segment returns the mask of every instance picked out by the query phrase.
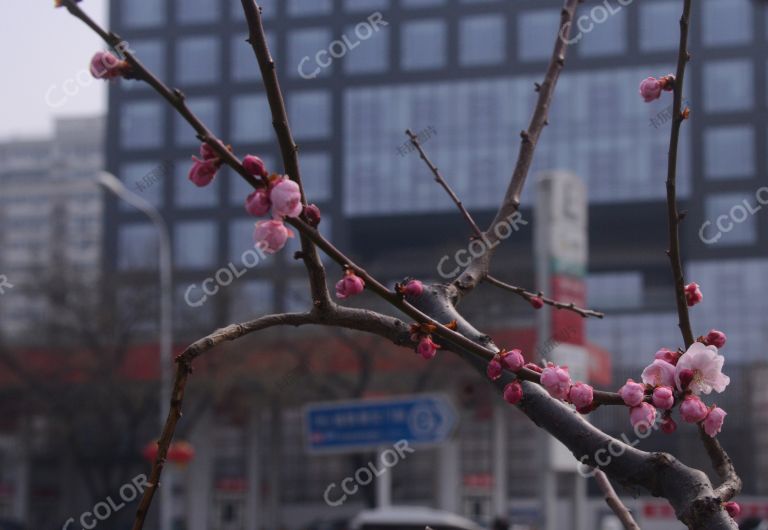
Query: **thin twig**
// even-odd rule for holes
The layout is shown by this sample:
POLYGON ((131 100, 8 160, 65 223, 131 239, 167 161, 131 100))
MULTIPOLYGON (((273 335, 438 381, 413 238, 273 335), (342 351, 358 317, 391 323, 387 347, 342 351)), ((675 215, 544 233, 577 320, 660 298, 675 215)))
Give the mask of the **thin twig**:
POLYGON ((635 521, 630 511, 621 501, 605 473, 601 469, 593 469, 593 476, 599 488, 603 492, 604 499, 613 512, 619 519, 626 530, 640 530, 639 526, 635 521))
MULTIPOLYGON (((417 137, 409 128, 406 133, 422 159, 428 167, 433 175, 434 179, 446 192, 457 207, 471 228, 475 237, 483 237, 481 230, 458 196, 445 179, 435 164, 431 161, 417 137)), ((530 302, 533 298, 539 298, 543 303, 559 309, 569 310, 577 313, 583 317, 591 317, 603 318, 605 313, 579 307, 572 303, 565 303, 546 297, 541 293, 536 293, 504 282, 487 273, 484 280, 493 285, 516 294, 530 302)))

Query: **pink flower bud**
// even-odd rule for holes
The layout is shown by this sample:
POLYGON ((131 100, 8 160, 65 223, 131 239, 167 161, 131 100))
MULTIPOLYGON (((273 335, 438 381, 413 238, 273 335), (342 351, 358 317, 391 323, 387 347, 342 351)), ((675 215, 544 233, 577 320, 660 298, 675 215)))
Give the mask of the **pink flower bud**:
POLYGON ((542 373, 543 369, 542 367, 535 363, 529 362, 524 365, 524 367, 537 373, 542 373))
POLYGON ((305 206, 303 212, 310 226, 316 227, 320 224, 321 218, 321 212, 319 208, 314 204, 310 204, 305 206))
POLYGON ((100 51, 93 55, 90 64, 90 72, 92 76, 98 79, 112 79, 121 76, 127 68, 127 64, 116 57, 110 52, 100 51))
POLYGON ((647 431, 654 424, 656 416, 656 409, 650 404, 646 402, 642 402, 641 404, 630 409, 630 419, 631 423, 637 430, 637 431, 642 433, 647 431))
POLYGON ((547 367, 543 369, 540 380, 543 387, 549 392, 551 396, 557 399, 564 400, 568 397, 568 393, 571 386, 571 379, 567 369, 550 363, 547 367))
POLYGON ((266 215, 269 211, 271 205, 267 191, 263 189, 258 189, 248 195, 245 202, 245 209, 250 214, 258 217, 266 215))
POLYGON ((403 288, 403 294, 408 297, 415 298, 420 297, 423 293, 424 288, 422 282, 418 280, 410 280, 403 288))
POLYGON ((685 290, 686 302, 689 307, 691 307, 703 301, 703 295, 697 283, 691 283, 685 286, 685 290))
POLYGON ((729 515, 730 516, 735 519, 738 518, 741 512, 741 507, 737 502, 731 501, 723 504, 723 506, 729 515))
POLYGON ((708 413, 708 409, 701 399, 694 395, 690 395, 685 398, 680 406, 680 413, 683 420, 689 423, 697 423, 705 419, 708 413))
POLYGON ((714 437, 721 431, 725 417, 727 414, 724 410, 718 407, 714 407, 709 412, 704 420, 703 425, 705 431, 710 437, 714 437))
POLYGON ((294 237, 293 232, 285 226, 281 220, 264 220, 255 223, 254 239, 257 245, 259 245, 265 253, 272 254, 276 253, 284 247, 288 238, 294 237))
POLYGON ((676 431, 677 425, 675 421, 670 417, 668 416, 662 421, 661 428, 662 431, 667 434, 671 434, 676 431))
POLYGON ((432 341, 430 336, 425 336, 420 340, 416 350, 418 354, 422 356, 426 360, 432 359, 436 354, 438 347, 439 346, 432 341))
POLYGON ((365 284, 364 280, 350 270, 347 270, 344 277, 336 283, 335 287, 336 291, 336 297, 340 299, 345 299, 359 294, 364 290, 365 284))
POLYGON ((202 160, 193 156, 192 158, 194 162, 189 172, 188 177, 189 180, 199 187, 207 186, 214 178, 219 168, 218 164, 211 160, 202 160))
POLYGON ((578 382, 570 388, 568 396, 570 401, 579 410, 586 409, 592 404, 594 396, 593 391, 593 387, 582 382, 578 382))
POLYGON ((714 346, 719 349, 725 345, 727 338, 724 332, 717 330, 713 329, 709 331, 706 337, 706 344, 714 346))
POLYGON ((498 355, 495 355, 492 360, 488 363, 486 372, 489 379, 493 381, 497 380, 501 377, 502 373, 502 366, 498 358, 498 355))
POLYGON ((210 145, 206 143, 202 143, 200 147, 200 156, 205 160, 213 160, 218 158, 218 155, 214 149, 210 145))
POLYGON ((674 404, 674 396, 673 389, 669 386, 661 386, 654 389, 652 397, 653 405, 659 409, 668 410, 672 408, 674 404))
POLYGON ((515 405, 519 403, 522 399, 523 395, 523 391, 521 383, 516 380, 504 386, 503 394, 504 400, 511 404, 515 405))
POLYGON ((650 102, 660 98, 663 87, 661 82, 657 79, 653 77, 648 77, 642 81, 639 88, 639 92, 645 102, 650 102))
POLYGON ((302 211, 301 196, 300 189, 297 183, 285 177, 277 182, 271 190, 270 195, 270 199, 272 203, 272 211, 274 216, 289 217, 298 217, 302 211))
POLYGON ((680 384, 679 386, 681 390, 687 390, 688 387, 693 380, 695 376, 695 371, 686 368, 679 371, 679 376, 680 384))
POLYGON ((245 170, 251 175, 259 177, 266 177, 268 173, 267 172, 264 162, 259 157, 251 155, 246 155, 243 159, 242 164, 245 170))
POLYGON ((626 383, 619 389, 618 393, 628 407, 634 407, 638 406, 643 402, 645 390, 644 385, 635 382, 631 379, 628 379, 626 383))
POLYGON ((518 349, 514 349, 509 351, 503 352, 500 354, 502 366, 506 369, 513 372, 517 372, 521 370, 525 363, 525 360, 520 350, 518 349))
POLYGON ((673 365, 676 365, 679 358, 679 353, 665 348, 662 348, 655 353, 655 359, 662 360, 673 365))
POLYGON ((529 301, 529 302, 534 309, 540 309, 544 306, 544 302, 542 298, 538 296, 533 296, 529 301))

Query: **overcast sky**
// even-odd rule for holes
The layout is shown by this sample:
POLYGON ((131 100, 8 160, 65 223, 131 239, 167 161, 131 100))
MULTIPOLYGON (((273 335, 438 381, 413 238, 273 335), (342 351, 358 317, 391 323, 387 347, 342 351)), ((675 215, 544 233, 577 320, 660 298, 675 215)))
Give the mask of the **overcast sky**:
MULTIPOLYGON (((40 136, 51 132, 54 117, 104 113, 106 106, 105 82, 91 82, 83 71, 87 71, 89 60, 94 51, 102 47, 100 39, 81 22, 70 15, 64 8, 53 9, 53 0, 10 0, 6 13, 0 19, 0 70, 3 81, 0 85, 0 141, 12 138, 40 136), (71 96, 64 92, 65 83, 70 80, 65 86, 71 96)), ((84 0, 80 5, 102 25, 106 20, 108 0, 84 0)))

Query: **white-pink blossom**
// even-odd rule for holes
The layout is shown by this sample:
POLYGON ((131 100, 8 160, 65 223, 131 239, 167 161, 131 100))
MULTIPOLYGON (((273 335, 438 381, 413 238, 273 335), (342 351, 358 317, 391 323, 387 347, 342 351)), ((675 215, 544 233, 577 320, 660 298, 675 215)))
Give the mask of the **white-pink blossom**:
POLYGON ((706 346, 699 342, 695 342, 680 358, 676 366, 675 383, 679 390, 684 390, 680 376, 684 370, 689 370, 694 374, 688 388, 695 394, 709 394, 713 390, 719 393, 724 391, 726 387, 730 382, 730 378, 722 372, 724 357, 718 354, 716 346, 706 346))
POLYGON ((661 359, 656 359, 644 369, 641 375, 642 381, 648 385, 657 386, 674 386, 674 378, 676 369, 675 366, 661 359))

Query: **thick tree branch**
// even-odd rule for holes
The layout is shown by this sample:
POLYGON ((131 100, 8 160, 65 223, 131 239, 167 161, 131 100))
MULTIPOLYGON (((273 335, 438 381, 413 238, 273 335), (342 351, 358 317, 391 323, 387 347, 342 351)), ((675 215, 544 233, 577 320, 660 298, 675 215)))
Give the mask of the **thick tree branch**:
POLYGON ((543 82, 536 86, 539 96, 528 129, 521 132, 521 143, 516 164, 502 203, 489 227, 484 234, 488 249, 482 256, 474 259, 453 283, 459 298, 471 291, 488 274, 491 261, 500 240, 494 228, 501 223, 508 223, 510 218, 519 211, 520 199, 532 162, 538 140, 543 129, 548 123, 548 113, 557 82, 565 62, 568 42, 575 13, 579 0, 565 0, 561 13, 560 25, 551 59, 543 82))
POLYGON ((594 469, 593 476, 604 497, 607 504, 618 518, 626 530, 640 530, 639 526, 634 519, 631 513, 623 503, 618 496, 605 473, 598 469, 594 469))

